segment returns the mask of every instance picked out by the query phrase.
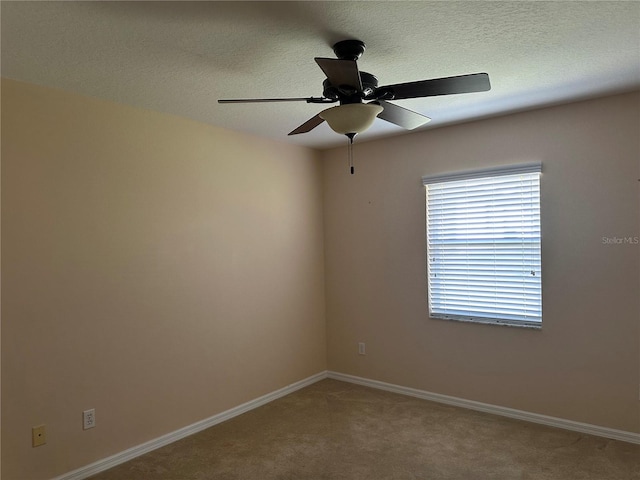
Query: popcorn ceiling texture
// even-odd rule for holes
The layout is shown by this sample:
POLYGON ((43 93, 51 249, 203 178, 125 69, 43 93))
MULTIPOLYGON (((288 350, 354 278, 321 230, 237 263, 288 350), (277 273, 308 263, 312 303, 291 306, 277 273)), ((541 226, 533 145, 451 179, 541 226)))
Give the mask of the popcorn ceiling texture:
MULTIPOLYGON (((172 114, 272 138, 317 147, 340 144, 343 140, 323 125, 310 134, 287 138, 285 134, 317 113, 322 106, 299 103, 248 105, 217 105, 217 98, 235 98, 320 96, 323 74, 313 61, 314 56, 334 57, 330 45, 345 38, 360 38, 368 47, 360 63, 361 69, 377 75, 381 84, 386 84, 488 71, 493 85, 492 92, 402 101, 401 105, 418 111, 434 119, 426 128, 467 119, 637 88, 640 84, 640 3, 632 2, 423 2, 2 2, 2 76, 14 79, 49 86, 172 114)), ((402 133, 400 128, 381 121, 363 136, 402 133)))

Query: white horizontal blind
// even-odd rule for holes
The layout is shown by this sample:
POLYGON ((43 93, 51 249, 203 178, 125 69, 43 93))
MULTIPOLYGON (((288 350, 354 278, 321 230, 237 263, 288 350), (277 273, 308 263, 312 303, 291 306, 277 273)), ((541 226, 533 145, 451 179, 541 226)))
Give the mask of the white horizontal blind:
POLYGON ((519 324, 539 325, 542 319, 540 234, 540 206, 539 181, 541 164, 505 168, 484 172, 465 172, 459 175, 447 175, 446 181, 441 181, 441 177, 424 177, 423 181, 427 188, 427 230, 429 305, 431 317, 519 324))

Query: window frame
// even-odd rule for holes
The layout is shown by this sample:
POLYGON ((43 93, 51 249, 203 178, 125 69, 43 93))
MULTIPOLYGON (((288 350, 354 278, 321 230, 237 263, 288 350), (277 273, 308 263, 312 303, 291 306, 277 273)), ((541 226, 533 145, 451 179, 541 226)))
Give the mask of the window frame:
MULTIPOLYGON (((425 209, 426 257, 429 318, 435 319, 487 324, 521 327, 538 329, 542 328, 542 238, 540 213, 541 207, 540 195, 541 189, 542 165, 540 161, 530 163, 475 170, 462 171, 421 177, 425 188, 425 209), (505 314, 494 316, 474 315, 472 311, 467 311, 464 315, 452 313, 434 312, 432 300, 432 280, 431 271, 432 257, 430 253, 429 234, 429 185, 477 179, 486 179, 511 175, 521 175, 524 174, 538 174, 537 191, 537 225, 538 230, 537 243, 538 275, 537 300, 540 306, 540 315, 534 319, 518 318, 499 318, 507 316, 505 314)), ((522 285, 525 280, 517 280, 514 285, 522 285)), ((535 212, 531 218, 536 217, 535 212)), ((491 219, 491 214, 486 217, 491 219)))

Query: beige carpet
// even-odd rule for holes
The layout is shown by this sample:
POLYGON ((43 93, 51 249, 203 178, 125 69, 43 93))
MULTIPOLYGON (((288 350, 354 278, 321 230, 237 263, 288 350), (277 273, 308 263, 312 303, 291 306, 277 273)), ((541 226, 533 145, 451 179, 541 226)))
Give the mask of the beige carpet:
POLYGON ((476 412, 332 380, 324 380, 313 385, 228 421, 92 477, 96 480, 170 480, 213 479, 238 480, 331 479, 358 480, 362 479, 499 480, 640 480, 640 446, 476 412))

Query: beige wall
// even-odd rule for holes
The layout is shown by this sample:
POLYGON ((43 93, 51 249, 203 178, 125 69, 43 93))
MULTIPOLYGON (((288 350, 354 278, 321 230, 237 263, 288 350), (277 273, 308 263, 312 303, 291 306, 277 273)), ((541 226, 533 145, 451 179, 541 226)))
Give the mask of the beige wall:
POLYGON ((324 151, 325 175, 325 263, 329 369, 424 390, 627 431, 640 432, 639 369, 640 310, 639 303, 640 245, 603 245, 602 237, 640 236, 639 184, 640 174, 640 95, 636 93, 571 104, 360 144, 354 148, 356 175, 348 175, 345 148, 324 151), (541 200, 543 243, 543 327, 541 331, 428 319, 427 303, 423 175, 517 163, 542 160, 541 200), (357 355, 357 342, 366 342, 367 356, 357 355))
POLYGON ((356 175, 348 175, 344 147, 322 154, 173 117, 6 80, 2 82, 2 478, 35 480, 53 477, 193 423, 327 368, 332 370, 464 398, 640 433, 640 304, 640 246, 602 244, 602 237, 639 236, 640 94, 615 96, 355 145, 356 175), (426 300, 423 175, 538 160, 542 161, 544 326, 542 331, 428 320, 426 300), (31 425, 47 424, 48 445, 30 448, 31 425), (81 430, 81 410, 96 407, 98 427, 88 431, 81 430), (356 355, 359 341, 367 342, 367 356, 356 355))
POLYGON ((177 118, 11 81, 2 81, 2 478, 36 480, 56 476, 193 423, 326 369, 323 268, 322 167, 314 152, 177 118), (31 448, 31 426, 47 424, 48 445, 31 448), (95 407, 98 427, 84 432, 81 427, 81 411, 95 407))

